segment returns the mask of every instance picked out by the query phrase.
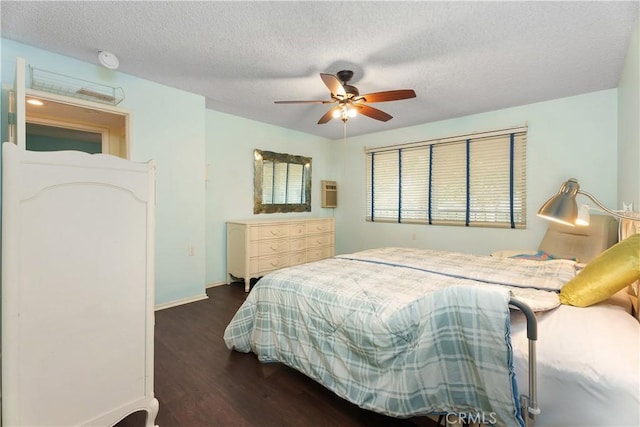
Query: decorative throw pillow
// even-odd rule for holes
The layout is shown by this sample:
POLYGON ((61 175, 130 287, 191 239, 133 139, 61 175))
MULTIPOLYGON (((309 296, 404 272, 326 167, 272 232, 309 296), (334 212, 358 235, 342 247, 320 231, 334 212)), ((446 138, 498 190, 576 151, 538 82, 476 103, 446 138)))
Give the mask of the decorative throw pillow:
POLYGON ((540 261, 545 261, 557 259, 566 259, 576 261, 576 258, 569 258, 557 257, 539 249, 535 254, 526 253, 510 256, 510 258, 521 259, 535 260, 540 261))
POLYGON ((581 307, 587 307, 608 298, 640 278, 640 234, 636 234, 625 239, 606 250, 592 260, 571 280, 564 285, 559 296, 561 303, 581 307))
POLYGON ((549 254, 543 251, 538 251, 534 254, 531 254, 527 253, 519 254, 512 256, 509 258, 522 259, 535 260, 544 261, 549 260, 554 258, 549 254))

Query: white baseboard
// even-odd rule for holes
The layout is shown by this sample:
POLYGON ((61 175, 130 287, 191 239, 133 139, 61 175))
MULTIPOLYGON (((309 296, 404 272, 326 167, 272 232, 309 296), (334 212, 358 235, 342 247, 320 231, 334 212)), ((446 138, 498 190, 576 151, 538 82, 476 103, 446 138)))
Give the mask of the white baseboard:
POLYGON ((207 284, 206 287, 207 289, 213 287, 221 286, 223 285, 227 285, 227 283, 223 281, 217 281, 219 282, 215 282, 207 284))
MULTIPOLYGON (((169 308, 202 300, 206 299, 209 297, 205 294, 173 301, 166 303, 160 304, 155 306, 155 311, 157 311, 169 308)), ((228 284, 223 281, 214 282, 210 283, 205 286, 206 289, 213 287, 221 286, 228 284)))
POLYGON ((177 306, 206 299, 209 297, 205 294, 173 301, 167 303, 159 304, 155 306, 155 311, 158 311, 177 306))

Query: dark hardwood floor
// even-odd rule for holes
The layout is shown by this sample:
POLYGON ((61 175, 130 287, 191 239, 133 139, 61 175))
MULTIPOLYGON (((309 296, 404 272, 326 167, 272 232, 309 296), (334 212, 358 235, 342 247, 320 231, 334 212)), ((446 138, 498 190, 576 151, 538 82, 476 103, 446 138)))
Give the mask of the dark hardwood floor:
MULTIPOLYGON (((156 312, 155 339, 155 394, 161 404, 156 422, 160 427, 241 426, 436 426, 434 422, 426 418, 398 419, 388 417, 362 409, 344 400, 304 375, 282 364, 262 364, 254 354, 245 354, 227 350, 223 340, 224 329, 246 297, 242 282, 207 289, 208 299, 156 312)), ((142 414, 134 414, 119 424, 119 427, 144 424, 142 414)))

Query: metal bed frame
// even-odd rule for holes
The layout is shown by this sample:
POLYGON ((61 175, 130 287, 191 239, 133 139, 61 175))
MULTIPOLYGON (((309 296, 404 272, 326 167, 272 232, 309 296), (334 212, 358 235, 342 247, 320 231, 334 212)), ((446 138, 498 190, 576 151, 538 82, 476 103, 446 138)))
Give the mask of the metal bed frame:
POLYGON ((537 402, 537 369, 536 352, 537 330, 537 320, 535 314, 528 305, 516 299, 511 298, 508 304, 518 308, 525 315, 527 323, 528 352, 529 356, 529 367, 528 371, 529 381, 529 395, 520 394, 520 408, 526 427, 534 427, 536 418, 541 412, 537 402))

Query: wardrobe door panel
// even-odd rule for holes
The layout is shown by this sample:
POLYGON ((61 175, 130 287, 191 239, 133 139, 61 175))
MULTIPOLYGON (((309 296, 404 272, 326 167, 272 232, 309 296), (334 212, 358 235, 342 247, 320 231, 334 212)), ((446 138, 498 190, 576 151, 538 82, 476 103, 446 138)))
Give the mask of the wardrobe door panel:
POLYGON ((153 303, 154 163, 142 164, 102 155, 93 156, 74 152, 50 153, 30 153, 5 144, 3 148, 3 174, 2 393, 3 425, 43 426, 48 425, 109 425, 140 409, 148 411, 148 425, 152 424, 157 412, 157 402, 153 395, 153 303))

